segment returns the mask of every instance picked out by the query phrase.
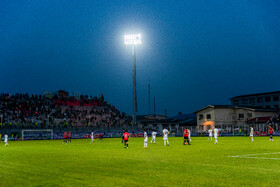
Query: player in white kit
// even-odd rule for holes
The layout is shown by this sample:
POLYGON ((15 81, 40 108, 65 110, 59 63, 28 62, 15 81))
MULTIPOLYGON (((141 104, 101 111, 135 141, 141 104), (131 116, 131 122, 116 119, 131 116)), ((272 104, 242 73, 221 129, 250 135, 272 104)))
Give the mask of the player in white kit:
POLYGON ((95 142, 94 141, 94 134, 92 130, 91 135, 91 143, 95 142))
POLYGON ((214 144, 218 144, 218 143, 217 139, 219 135, 219 131, 216 127, 214 130, 214 137, 215 141, 214 144))
POLYGON ((209 135, 208 140, 211 138, 212 141, 213 133, 211 128, 210 130, 208 130, 209 135))
POLYGON ((166 142, 169 147, 168 134, 169 136, 169 131, 165 128, 163 130, 163 134, 164 146, 166 146, 166 142))
POLYGON ((253 136, 254 130, 253 132, 253 128, 254 127, 250 126, 250 138, 252 142, 254 141, 253 136))
POLYGON ((7 133, 5 133, 4 138, 5 148, 8 144, 8 137, 7 133))
POLYGON ((144 131, 144 148, 147 148, 148 136, 145 130, 144 131))
POLYGON ((153 129, 152 134, 152 138, 151 143, 155 143, 156 139, 157 131, 156 133, 153 129))
POLYGON ((189 141, 192 142, 191 137, 191 132, 188 128, 188 133, 189 131, 188 135, 189 141))

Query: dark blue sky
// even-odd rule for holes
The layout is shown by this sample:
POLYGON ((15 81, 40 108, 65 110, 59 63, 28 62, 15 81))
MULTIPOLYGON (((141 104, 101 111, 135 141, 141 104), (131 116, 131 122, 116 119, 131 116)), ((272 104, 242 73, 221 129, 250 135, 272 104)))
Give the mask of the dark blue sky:
POLYGON ((131 48, 124 45, 123 35, 129 33, 141 33, 143 44, 136 47, 137 71, 137 90, 139 114, 148 113, 148 83, 150 74, 151 86, 151 100, 156 96, 157 113, 163 114, 166 108, 169 115, 174 115, 180 111, 184 113, 194 111, 209 104, 229 104, 228 98, 237 95, 280 90, 280 1, 264 0, 235 0, 231 1, 219 0, 156 1, 124 0, 113 1, 99 0, 61 0, 57 1, 37 0, 18 1, 2 0, 0 4, 0 92, 21 93, 41 93, 45 90, 55 91, 61 88, 70 92, 79 92, 91 95, 98 95, 102 92, 107 100, 122 111, 132 114, 132 63, 131 48))

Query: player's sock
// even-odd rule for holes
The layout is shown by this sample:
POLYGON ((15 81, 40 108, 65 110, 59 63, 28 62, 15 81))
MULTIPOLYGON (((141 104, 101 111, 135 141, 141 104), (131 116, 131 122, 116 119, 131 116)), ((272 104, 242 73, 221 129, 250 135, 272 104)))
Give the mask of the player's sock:
POLYGON ((164 146, 166 146, 166 140, 164 140, 164 146))
POLYGON ((169 141, 167 139, 167 144, 169 147, 169 141))

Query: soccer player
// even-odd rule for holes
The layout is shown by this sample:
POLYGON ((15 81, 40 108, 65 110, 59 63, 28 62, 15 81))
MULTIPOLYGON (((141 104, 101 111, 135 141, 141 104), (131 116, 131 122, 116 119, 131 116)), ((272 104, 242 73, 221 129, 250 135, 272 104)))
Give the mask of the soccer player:
POLYGON ((71 131, 69 131, 68 134, 68 141, 72 142, 71 141, 71 131))
POLYGON ((269 127, 269 131, 270 137, 269 141, 273 141, 273 135, 274 131, 272 127, 270 125, 269 127))
POLYGON ((148 136, 145 130, 144 131, 144 148, 147 148, 148 136))
POLYGON ((188 128, 188 138, 190 142, 192 142, 191 137, 191 132, 188 128))
POLYGON ((5 148, 8 144, 8 137, 7 133, 5 133, 4 138, 5 148))
POLYGON ((187 128, 185 126, 184 132, 183 130, 183 134, 184 140, 183 145, 186 145, 186 140, 189 146, 190 145, 189 140, 189 132, 187 128))
POLYGON ((218 139, 219 134, 219 130, 216 128, 214 128, 214 137, 215 141, 214 144, 218 144, 217 137, 218 139))
POLYGON ((67 145, 67 132, 65 130, 64 135, 64 139, 63 143, 66 143, 67 145))
POLYGON ((95 142, 94 141, 94 134, 92 130, 91 135, 91 143, 95 142))
POLYGON ((213 134, 212 129, 209 129, 208 132, 209 134, 208 141, 210 137, 212 141, 213 134))
POLYGON ((164 146, 166 146, 166 142, 169 147, 168 134, 169 136, 169 131, 165 128, 163 130, 163 134, 164 146))
POLYGON ((152 137, 151 144, 152 142, 155 143, 156 139, 157 131, 156 133, 153 129, 152 133, 152 137))
POLYGON ((127 129, 124 134, 123 132, 124 140, 125 147, 123 148, 128 148, 128 136, 130 139, 130 136, 128 132, 127 133, 127 129))
POLYGON ((254 127, 250 126, 250 138, 252 142, 254 141, 253 136, 254 130, 253 132, 253 128, 254 127))

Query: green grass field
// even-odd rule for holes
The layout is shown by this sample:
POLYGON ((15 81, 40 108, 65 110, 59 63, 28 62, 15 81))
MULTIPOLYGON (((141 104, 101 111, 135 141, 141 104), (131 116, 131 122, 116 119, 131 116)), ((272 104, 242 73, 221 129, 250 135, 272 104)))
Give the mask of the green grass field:
POLYGON ((268 141, 269 137, 255 137, 255 142, 250 142, 249 137, 219 137, 219 144, 215 145, 205 137, 192 137, 192 146, 183 145, 182 138, 169 138, 170 146, 164 148, 162 138, 158 136, 156 144, 148 144, 148 148, 143 148, 143 138, 132 138, 129 143, 129 149, 124 149, 120 139, 103 139, 102 141, 96 140, 93 144, 89 144, 90 140, 72 140, 72 143, 62 144, 62 140, 44 141, 25 141, 9 142, 9 147, 5 147, 2 141, 0 145, 0 185, 3 186, 280 186, 280 140, 276 136, 273 143, 268 141), (241 157, 229 157, 229 156, 241 155, 241 157))

